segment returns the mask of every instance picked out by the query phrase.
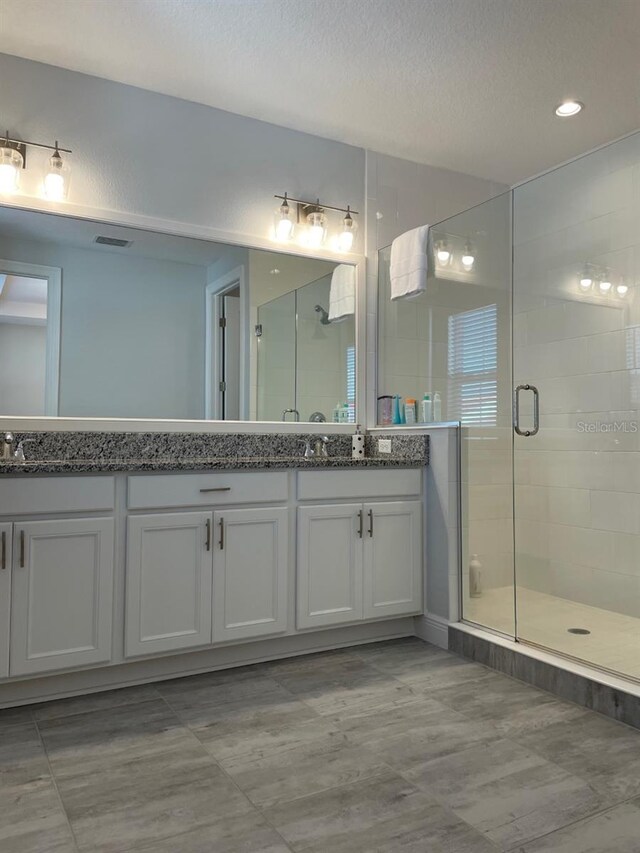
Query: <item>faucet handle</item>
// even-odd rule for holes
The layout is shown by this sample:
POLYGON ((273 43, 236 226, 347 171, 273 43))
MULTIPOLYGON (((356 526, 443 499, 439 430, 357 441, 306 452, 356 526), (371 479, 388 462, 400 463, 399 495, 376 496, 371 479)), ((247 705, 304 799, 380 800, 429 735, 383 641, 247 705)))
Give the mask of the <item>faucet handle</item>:
POLYGON ((17 462, 22 462, 26 461, 24 449, 24 444, 28 443, 32 443, 35 439, 21 439, 18 443, 17 447, 13 455, 17 462))
POLYGON ((316 455, 315 451, 311 446, 310 439, 301 440, 299 439, 297 443, 304 444, 304 450, 303 457, 309 459, 307 458, 312 458, 316 455))

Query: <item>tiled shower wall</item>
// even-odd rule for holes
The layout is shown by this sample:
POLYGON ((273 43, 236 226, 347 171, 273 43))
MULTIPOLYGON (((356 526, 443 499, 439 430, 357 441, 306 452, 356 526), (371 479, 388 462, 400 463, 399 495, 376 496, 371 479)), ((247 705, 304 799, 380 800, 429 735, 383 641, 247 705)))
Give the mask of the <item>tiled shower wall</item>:
POLYGON ((634 135, 514 190, 514 381, 537 384, 541 399, 541 432, 534 438, 517 438, 515 446, 517 584, 583 603, 640 617, 640 338, 640 193, 640 135, 634 135), (592 276, 609 278, 613 287, 603 295, 595 281, 592 290, 582 291, 579 282, 586 265, 592 276), (617 292, 618 284, 629 288, 623 296, 617 292))

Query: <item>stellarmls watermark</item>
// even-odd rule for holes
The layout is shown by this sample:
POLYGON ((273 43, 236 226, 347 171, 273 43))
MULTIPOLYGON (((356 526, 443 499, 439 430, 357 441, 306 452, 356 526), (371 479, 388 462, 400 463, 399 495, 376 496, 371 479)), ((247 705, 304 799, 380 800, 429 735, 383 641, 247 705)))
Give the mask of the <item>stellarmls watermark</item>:
POLYGON ((578 421, 576 424, 577 431, 585 433, 637 433, 639 429, 638 421, 624 420, 607 422, 601 421, 594 421, 590 422, 584 421, 578 421))

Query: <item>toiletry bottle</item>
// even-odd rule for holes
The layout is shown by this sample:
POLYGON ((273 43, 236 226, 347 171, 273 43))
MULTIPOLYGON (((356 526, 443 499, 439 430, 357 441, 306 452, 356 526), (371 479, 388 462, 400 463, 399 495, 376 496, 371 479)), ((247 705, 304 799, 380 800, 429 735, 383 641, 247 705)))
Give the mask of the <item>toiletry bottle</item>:
POLYGON ((365 438, 360 429, 360 425, 356 425, 356 430, 352 437, 352 459, 356 460, 360 460, 364 459, 364 446, 365 438))
POLYGON ((394 395, 392 402, 392 424, 397 425, 401 424, 400 407, 400 399, 398 395, 394 395))
POLYGON ((336 406, 333 411, 333 422, 335 423, 339 423, 340 421, 341 409, 341 404, 337 402, 336 406))
POLYGON ((405 424, 416 424, 416 400, 413 398, 406 398, 404 407, 405 417, 405 424))
POLYGON ((440 393, 436 392, 433 398, 433 412, 432 410, 433 421, 437 423, 442 421, 442 407, 440 393))
POLYGON ((399 422, 401 425, 406 423, 405 414, 404 402, 403 398, 399 395, 398 398, 399 418, 400 418, 399 422))
POLYGON ((421 408, 420 417, 421 422, 426 424, 432 422, 432 403, 431 399, 430 394, 425 394, 421 402, 420 407, 421 408))
POLYGON ((482 589, 481 574, 482 566, 477 554, 473 554, 469 566, 469 593, 471 598, 479 598, 482 594, 482 589))
POLYGON ((392 422, 392 399, 390 395, 383 395, 378 398, 377 419, 378 425, 390 425, 392 422))

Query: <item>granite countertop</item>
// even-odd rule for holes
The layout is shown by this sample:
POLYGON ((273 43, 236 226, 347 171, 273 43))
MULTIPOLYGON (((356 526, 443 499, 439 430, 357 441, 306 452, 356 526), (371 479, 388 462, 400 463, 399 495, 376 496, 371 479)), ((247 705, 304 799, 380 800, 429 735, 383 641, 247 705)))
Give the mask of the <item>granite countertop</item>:
POLYGON ((177 471, 378 468, 397 468, 420 467, 428 463, 429 447, 428 438, 421 436, 394 437, 391 454, 379 454, 377 443, 372 436, 365 436, 365 459, 355 460, 351 459, 351 436, 334 435, 329 438, 329 458, 303 458, 303 445, 308 436, 301 434, 242 434, 162 433, 34 432, 15 434, 16 441, 26 440, 27 461, 0 460, 0 475, 177 471))

